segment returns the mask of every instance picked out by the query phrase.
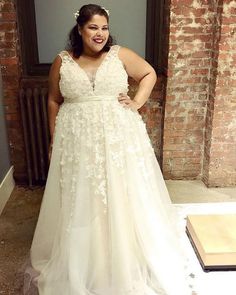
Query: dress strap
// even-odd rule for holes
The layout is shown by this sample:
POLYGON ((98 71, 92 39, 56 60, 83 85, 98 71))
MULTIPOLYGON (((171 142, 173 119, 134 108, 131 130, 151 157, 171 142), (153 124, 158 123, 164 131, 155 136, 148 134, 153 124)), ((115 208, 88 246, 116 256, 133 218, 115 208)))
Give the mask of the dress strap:
POLYGON ((110 50, 112 51, 113 55, 117 55, 120 48, 120 46, 118 45, 113 45, 110 50))
POLYGON ((59 53, 58 54, 61 58, 63 61, 64 57, 70 57, 69 53, 65 50, 63 50, 59 53))

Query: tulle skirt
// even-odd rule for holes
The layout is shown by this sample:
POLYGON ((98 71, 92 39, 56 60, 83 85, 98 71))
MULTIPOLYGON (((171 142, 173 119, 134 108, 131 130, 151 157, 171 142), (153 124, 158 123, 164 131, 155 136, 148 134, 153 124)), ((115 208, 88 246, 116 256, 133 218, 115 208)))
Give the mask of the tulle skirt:
MULTIPOLYGON (((193 292, 188 285, 188 274, 185 268, 185 256, 182 250, 176 224, 176 216, 172 205, 144 123, 139 113, 125 108, 117 101, 92 101, 76 103, 62 103, 56 119, 53 148, 50 166, 39 217, 30 252, 32 268, 28 273, 37 287, 37 292, 41 295, 189 295, 193 292)), ((25 294, 30 294, 29 285, 25 285, 25 294)))

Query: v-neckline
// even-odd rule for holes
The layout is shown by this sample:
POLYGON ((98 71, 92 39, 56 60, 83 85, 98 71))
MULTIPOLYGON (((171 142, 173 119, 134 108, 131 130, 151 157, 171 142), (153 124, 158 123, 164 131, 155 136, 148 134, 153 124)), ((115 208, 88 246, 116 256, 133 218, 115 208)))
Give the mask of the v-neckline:
POLYGON ((95 91, 97 75, 97 73, 103 65, 107 59, 112 49, 112 47, 110 47, 110 48, 105 57, 104 57, 99 65, 96 70, 94 76, 94 78, 93 85, 89 77, 88 73, 84 68, 80 66, 78 62, 77 63, 68 51, 66 51, 66 52, 74 63, 78 66, 79 69, 83 72, 87 79, 91 87, 93 92, 95 91))

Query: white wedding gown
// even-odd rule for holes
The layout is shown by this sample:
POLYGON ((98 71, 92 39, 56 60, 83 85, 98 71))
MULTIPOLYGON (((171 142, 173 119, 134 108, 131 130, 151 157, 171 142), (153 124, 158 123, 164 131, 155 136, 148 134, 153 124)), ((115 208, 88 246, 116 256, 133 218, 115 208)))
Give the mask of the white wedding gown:
POLYGON ((59 54, 62 60, 60 71, 60 89, 64 99, 56 118, 53 149, 50 166, 39 217, 30 251, 32 267, 40 274, 36 279, 39 295, 190 295, 192 291, 188 284, 186 271, 184 267, 184 256, 180 248, 175 222, 175 213, 172 205, 144 123, 139 113, 123 107, 117 100, 119 93, 126 93, 128 89, 127 74, 118 56, 119 46, 115 44, 110 50, 96 72, 94 89, 87 74, 72 58, 65 50, 59 54))

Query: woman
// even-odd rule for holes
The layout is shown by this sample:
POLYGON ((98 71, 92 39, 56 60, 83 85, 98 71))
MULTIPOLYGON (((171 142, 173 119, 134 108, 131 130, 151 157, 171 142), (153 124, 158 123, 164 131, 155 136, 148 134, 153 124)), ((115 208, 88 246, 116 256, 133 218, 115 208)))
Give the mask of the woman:
POLYGON ((77 23, 70 33, 70 49, 62 52, 54 59, 49 76, 49 96, 48 105, 52 152, 49 156, 51 161, 41 209, 31 249, 31 261, 34 269, 40 273, 37 279, 39 295, 93 295, 183 295, 192 294, 187 284, 182 257, 174 224, 175 220, 169 196, 143 121, 137 110, 146 102, 156 81, 155 71, 148 63, 131 50, 113 44, 108 25, 109 15, 105 8, 93 4, 84 6, 75 14, 77 23), (127 94, 128 88, 128 75, 139 83, 138 91, 132 101, 127 94))

